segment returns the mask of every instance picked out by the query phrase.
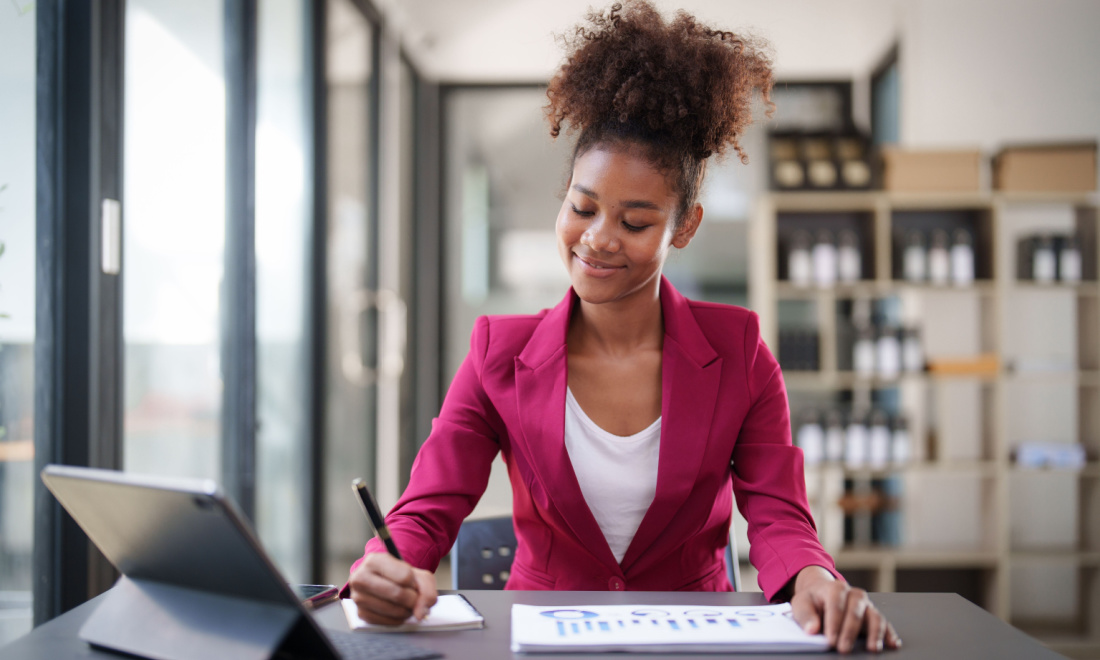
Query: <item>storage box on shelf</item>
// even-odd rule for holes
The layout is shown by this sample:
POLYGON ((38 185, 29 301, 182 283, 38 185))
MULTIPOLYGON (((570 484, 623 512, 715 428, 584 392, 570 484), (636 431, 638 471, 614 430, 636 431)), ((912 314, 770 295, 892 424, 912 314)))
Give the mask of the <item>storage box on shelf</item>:
POLYGON ((1092 195, 1036 193, 773 193, 760 201, 750 232, 750 305, 760 313, 763 336, 773 348, 784 320, 799 316, 817 322, 818 369, 784 372, 795 425, 801 410, 875 406, 907 417, 912 449, 905 464, 855 467, 825 460, 807 468, 807 488, 821 537, 849 578, 873 589, 949 589, 966 595, 1003 618, 1040 634, 1058 633, 1058 648, 1074 652, 1100 645, 1100 286, 1096 272, 1100 240, 1096 198, 1092 195), (868 304, 889 310, 903 326, 917 324, 928 369, 918 372, 862 373, 853 366, 852 327, 846 327, 855 307, 868 304), (792 281, 787 249, 793 232, 812 232, 817 221, 831 231, 855 231, 860 249, 860 278, 838 282, 811 280, 792 281), (1030 235, 1074 237, 1053 242, 1077 248, 1077 273, 1070 253, 1066 279, 1060 279, 1061 254, 1056 255, 1053 280, 1021 279, 1019 248, 1030 235), (1013 450, 1022 442, 1074 443, 1085 448, 1085 465, 1071 470, 1025 469, 1015 465, 1013 450), (894 480, 898 485, 900 543, 885 546, 875 534, 852 537, 853 520, 862 515, 864 533, 876 514, 875 486, 894 480), (970 246, 970 273, 955 279, 949 242, 946 274, 929 272, 931 239, 933 231, 970 246), (924 273, 906 269, 907 247, 923 247, 924 273))

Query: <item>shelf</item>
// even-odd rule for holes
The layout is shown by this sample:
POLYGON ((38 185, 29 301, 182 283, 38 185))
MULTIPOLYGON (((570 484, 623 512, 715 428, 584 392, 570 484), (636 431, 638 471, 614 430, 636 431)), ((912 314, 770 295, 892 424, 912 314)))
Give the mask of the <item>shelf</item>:
POLYGON ((999 373, 949 374, 940 374, 927 372, 903 374, 895 378, 882 378, 861 376, 849 371, 837 371, 831 372, 817 371, 783 370, 784 383, 790 388, 809 389, 850 389, 861 388, 882 389, 896 387, 906 384, 917 384, 947 381, 970 380, 993 381, 998 378, 999 373))
POLYGON ((1089 461, 1081 468, 1041 468, 1023 467, 1012 463, 1010 470, 1013 475, 1063 475, 1069 477, 1092 478, 1096 478, 1100 477, 1100 461, 1089 461))
POLYGON ((1057 203, 1084 206, 1096 205, 1100 200, 1096 192, 995 192, 994 199, 1008 203, 1057 203))
MULTIPOLYGON (((916 457, 975 456, 983 460, 926 460, 877 468, 849 468, 837 463, 806 466, 807 483, 823 534, 835 548, 843 537, 844 510, 837 505, 847 479, 856 480, 857 491, 874 479, 897 477, 899 481, 935 480, 937 489, 905 523, 912 526, 908 540, 932 539, 943 515, 952 517, 959 536, 945 536, 962 550, 867 545, 847 546, 834 554, 838 567, 883 590, 903 589, 931 576, 973 591, 987 609, 1006 620, 1035 586, 1012 574, 1014 566, 1036 571, 1045 562, 1062 573, 1080 575, 1085 583, 1071 625, 1039 620, 1027 622, 1073 656, 1088 648, 1100 659, 1100 557, 1094 522, 1100 478, 1100 415, 1096 408, 1100 391, 1100 194, 1090 193, 1026 193, 991 191, 952 193, 905 193, 878 191, 809 191, 770 193, 756 212, 762 231, 750 233, 752 254, 762 257, 750 263, 750 302, 761 314, 763 336, 775 343, 780 322, 817 324, 819 370, 782 372, 793 406, 816 410, 838 406, 861 410, 876 407, 906 416, 916 457), (938 370, 904 373, 892 378, 856 375, 846 354, 853 339, 849 308, 868 301, 874 313, 896 325, 920 325, 923 353, 938 370), (838 227, 857 231, 862 260, 861 280, 825 288, 793 286, 781 261, 794 230, 816 230, 815 222, 835 232, 838 227), (905 281, 901 276, 906 232, 920 231, 927 242, 933 229, 966 229, 972 237, 976 282, 964 287, 905 281), (1076 232, 1082 259, 1082 282, 1037 282, 1017 278, 1018 236, 1029 230, 1076 232), (1074 491, 1079 544, 1067 550, 1013 549, 1012 526, 1059 505, 1074 491), (1076 470, 1021 469, 1008 458, 1020 438, 1069 437, 1085 444, 1089 461, 1076 470), (1055 354, 1044 349, 1053 338, 1068 343, 1066 364, 1050 369, 1027 355, 1055 354), (1018 511, 1010 500, 1016 487, 1030 487, 1044 502, 1018 511), (1018 304, 1035 304, 1040 311, 1024 316, 1018 304), (1051 322, 1060 324, 1056 336, 1045 330, 1051 322), (1041 368, 1017 372, 1011 363, 1041 368), (1050 484, 1028 475, 1051 475, 1050 484)), ((921 497, 908 487, 903 497, 921 497)))
POLYGON ((1010 557, 1013 564, 1063 562, 1093 567, 1100 566, 1100 551, 1071 550, 1014 550, 1010 552, 1010 557))
POLYGON ((877 298, 906 294, 949 293, 974 293, 985 296, 993 296, 996 290, 993 282, 988 280, 980 280, 966 286, 956 286, 951 284, 939 285, 892 280, 862 280, 855 283, 839 283, 833 286, 824 288, 813 285, 803 287, 794 285, 788 281, 777 281, 776 286, 776 295, 779 300, 816 300, 828 298, 845 300, 850 299, 877 298))
POLYGON ((1042 283, 1026 280, 1018 280, 1012 282, 1012 287, 1019 291, 1065 292, 1075 292, 1078 297, 1095 297, 1100 296, 1100 283, 1095 281, 1072 284, 1067 284, 1059 282, 1042 283))
POLYGON ((840 191, 828 192, 804 191, 802 192, 777 192, 769 195, 778 212, 819 211, 849 210, 862 211, 874 211, 882 198, 882 193, 877 191, 840 191))
POLYGON ((848 389, 859 387, 879 388, 896 387, 905 382, 924 382, 926 374, 904 374, 896 378, 887 379, 861 376, 853 372, 797 371, 784 371, 784 382, 790 387, 840 389, 848 389))
POLYGON ((874 479, 892 476, 900 474, 941 473, 947 472, 962 474, 970 473, 978 476, 989 477, 995 476, 997 471, 996 461, 984 461, 913 462, 901 465, 893 465, 881 468, 852 468, 837 464, 806 465, 805 469, 808 474, 819 475, 830 472, 840 473, 844 478, 867 479, 874 479))
POLYGON ((984 191, 962 192, 894 192, 879 190, 866 191, 807 191, 771 192, 769 196, 777 211, 858 210, 872 210, 881 203, 900 210, 939 209, 964 209, 991 206, 995 203, 1033 203, 1046 204, 1057 203, 1078 206, 1090 206, 1098 203, 1097 193, 1033 193, 984 191))
POLYGON ((779 281, 776 285, 776 295, 781 300, 814 300, 827 297, 843 299, 880 297, 889 294, 889 283, 873 280, 863 280, 855 283, 839 283, 832 287, 824 288, 812 285, 804 287, 797 286, 787 281, 779 281))
POLYGON ((891 565, 899 569, 910 568, 980 568, 984 569, 995 568, 1000 560, 997 553, 989 551, 943 550, 910 550, 891 547, 889 548, 843 549, 833 554, 838 569, 879 568, 885 565, 891 565))
POLYGON ((1005 375, 1009 380, 1028 381, 1061 381, 1076 380, 1080 385, 1091 386, 1100 385, 1100 371, 1094 370, 1055 369, 1006 370, 1005 375))

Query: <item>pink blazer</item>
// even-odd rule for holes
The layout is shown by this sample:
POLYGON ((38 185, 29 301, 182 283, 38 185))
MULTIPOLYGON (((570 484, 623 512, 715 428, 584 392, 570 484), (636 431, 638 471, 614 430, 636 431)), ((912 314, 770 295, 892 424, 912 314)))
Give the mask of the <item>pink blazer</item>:
MULTIPOLYGON (((572 291, 554 308, 532 315, 480 317, 473 330, 470 351, 455 377, 428 439, 418 453, 407 488, 386 521, 406 561, 433 572, 453 545, 459 526, 485 491, 493 458, 502 453, 513 488, 513 514, 518 545, 507 589, 730 591, 723 558, 731 516, 732 496, 748 522, 751 561, 759 572, 759 584, 769 599, 806 565, 821 565, 835 573, 834 563, 819 543, 806 499, 802 455, 791 443, 788 404, 779 366, 761 339, 757 314, 741 308, 687 300, 662 278, 660 294, 665 330, 662 363, 662 421, 656 494, 620 565, 615 559, 583 497, 563 442, 567 371, 566 331, 576 296, 572 291)), ((367 543, 365 553, 385 550, 376 538, 367 543)))

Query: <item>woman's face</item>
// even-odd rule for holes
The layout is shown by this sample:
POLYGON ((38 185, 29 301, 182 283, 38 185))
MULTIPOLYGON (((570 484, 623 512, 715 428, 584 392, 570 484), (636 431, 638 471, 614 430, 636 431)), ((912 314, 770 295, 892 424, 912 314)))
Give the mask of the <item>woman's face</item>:
POLYGON ((568 190, 557 219, 556 230, 560 254, 570 275, 572 286, 582 300, 591 303, 605 303, 626 300, 639 294, 656 297, 663 265, 672 246, 685 248, 697 229, 703 211, 697 203, 686 215, 680 227, 676 227, 679 197, 669 184, 667 177, 648 160, 625 150, 596 146, 575 160, 568 190))

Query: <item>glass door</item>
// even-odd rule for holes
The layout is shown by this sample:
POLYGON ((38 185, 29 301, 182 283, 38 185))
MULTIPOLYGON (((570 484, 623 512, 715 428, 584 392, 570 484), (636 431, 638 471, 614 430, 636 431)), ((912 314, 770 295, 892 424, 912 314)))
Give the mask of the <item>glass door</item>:
POLYGON ((244 512, 251 515, 263 545, 290 581, 311 582, 311 466, 313 395, 309 294, 312 289, 313 199, 313 135, 310 25, 311 9, 304 0, 258 0, 255 15, 229 27, 226 1, 129 0, 126 4, 124 258, 125 412, 123 454, 126 471, 216 479, 225 485, 243 471, 255 474, 241 479, 244 512), (226 70, 228 44, 245 53, 245 68, 254 67, 256 89, 237 96, 255 108, 255 124, 229 129, 227 96, 233 83, 226 70), (243 385, 256 393, 241 415, 254 415, 255 438, 243 437, 239 427, 225 426, 231 360, 243 370, 243 385), (254 185, 251 213, 227 212, 227 181, 245 187, 251 177, 254 185), (242 328, 254 343, 254 358, 227 351, 226 337, 242 328), (248 291, 243 302, 254 307, 254 316, 227 302, 229 285, 248 291), (227 237, 251 236, 252 243, 227 261, 227 237), (241 464, 225 473, 224 456, 240 445, 241 464), (253 144, 254 153, 230 159, 229 145, 253 144), (254 254, 254 269, 237 267, 247 252, 254 254), (250 64, 247 44, 254 36, 255 50, 250 64), (252 132, 244 141, 229 130, 252 132))
POLYGON ((129 0, 126 5, 123 275, 123 335, 125 352, 123 465, 127 471, 220 479, 222 392, 220 345, 226 226, 226 108, 223 0, 197 0, 185 3, 168 0, 129 0))
POLYGON ((352 0, 331 0, 327 3, 325 60, 326 142, 327 315, 326 351, 323 522, 325 541, 324 580, 341 585, 347 578, 349 565, 363 552, 366 524, 349 487, 353 479, 362 478, 375 487, 378 355, 376 345, 379 309, 388 302, 377 295, 377 187, 375 174, 377 135, 377 28, 352 0))
POLYGON ((0 155, 0 257, 0 647, 32 629, 32 580, 34 452, 33 432, 34 420, 35 263, 36 244, 35 91, 36 14, 33 2, 22 0, 0 7, 0 90, 0 155))

